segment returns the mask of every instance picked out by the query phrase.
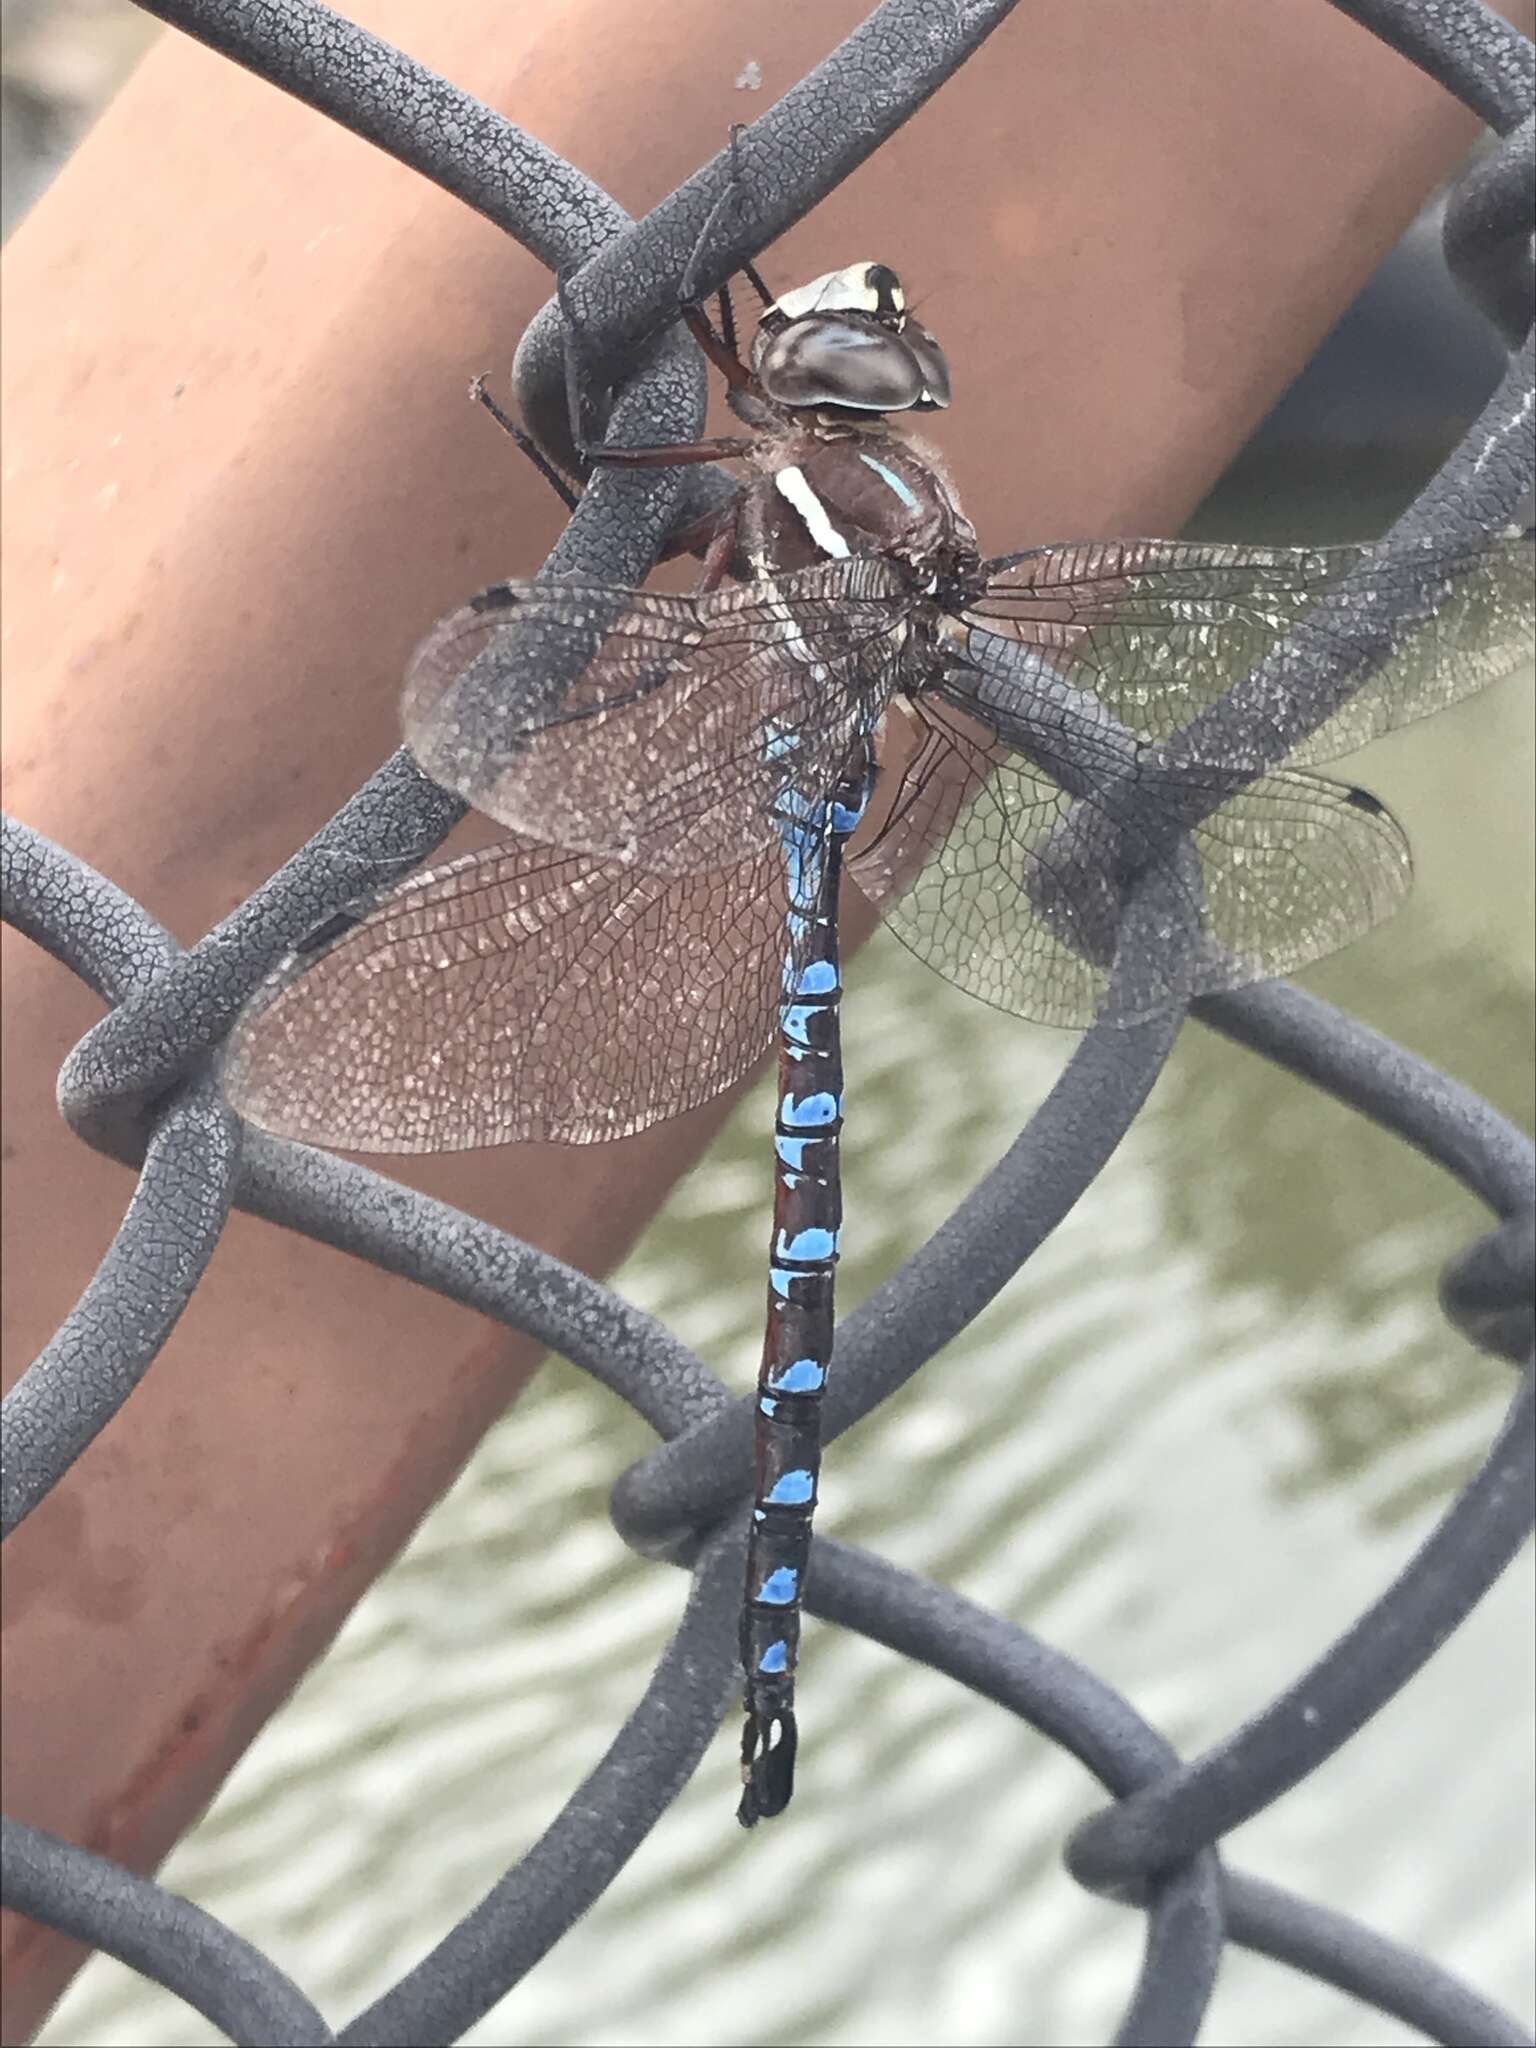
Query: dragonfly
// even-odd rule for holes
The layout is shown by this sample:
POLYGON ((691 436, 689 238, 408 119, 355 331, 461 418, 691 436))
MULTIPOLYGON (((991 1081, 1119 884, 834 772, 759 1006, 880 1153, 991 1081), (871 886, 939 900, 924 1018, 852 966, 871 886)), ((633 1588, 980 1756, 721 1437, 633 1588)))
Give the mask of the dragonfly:
POLYGON ((1380 557, 1369 547, 1277 548, 1152 539, 1091 540, 984 558, 942 463, 913 437, 905 417, 950 403, 947 360, 886 264, 861 261, 776 297, 748 265, 763 310, 745 355, 724 293, 716 326, 695 307, 687 315, 749 433, 677 446, 591 450, 619 464, 744 463, 747 480, 683 539, 704 563, 691 595, 569 581, 499 583, 438 623, 411 660, 404 695, 405 738, 420 766, 507 830, 497 843, 405 879, 302 941, 246 1006, 223 1063, 225 1091, 243 1116, 279 1135, 365 1152, 436 1153, 526 1139, 585 1144, 624 1137, 718 1096, 778 1044, 766 1335, 756 1393, 756 1477, 740 1638, 745 1693, 740 1820, 749 1827, 789 1804, 797 1749, 795 1686, 842 1223, 839 909, 846 887, 862 892, 910 949, 966 992, 1021 1017, 1064 1027, 1128 1025, 1330 955, 1392 914, 1410 887, 1405 834, 1381 802, 1316 767, 1477 690, 1524 659, 1532 643, 1530 537, 1430 541, 1380 557), (1325 716, 1288 677, 1285 647, 1338 656, 1362 602, 1391 614, 1325 716), (1126 946, 1128 900, 1155 873, 1172 908, 1157 945, 1126 946))

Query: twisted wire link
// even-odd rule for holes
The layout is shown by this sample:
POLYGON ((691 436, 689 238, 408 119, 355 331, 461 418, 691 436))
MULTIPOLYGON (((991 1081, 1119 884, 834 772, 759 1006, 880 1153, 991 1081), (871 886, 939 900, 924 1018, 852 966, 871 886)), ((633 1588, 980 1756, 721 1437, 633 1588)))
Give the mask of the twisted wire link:
MULTIPOLYGON (((148 1370, 199 1282, 233 1205, 366 1259, 558 1350, 637 1409, 664 1441, 614 1486, 613 1519, 633 1547, 689 1566, 686 1612, 632 1715, 544 1835, 435 1949, 338 2036, 271 1962, 201 1910, 111 1861, 10 1821, 4 1831, 6 1904, 116 1955, 181 1996, 239 2041, 404 2043, 457 2038, 542 1957, 622 1868, 696 1768, 735 1689, 734 1636, 750 1465, 750 1413, 668 1329, 554 1257, 357 1165, 239 1129, 206 1070, 244 999, 294 937, 426 858, 463 812, 401 752, 219 929, 185 952, 114 884, 16 821, 4 820, 3 915, 114 1005, 65 1062, 59 1103, 81 1137, 140 1170, 120 1231, 69 1317, 4 1403, 6 1530, 47 1495, 148 1370)), ((819 1540, 811 1610, 955 1678, 1074 1754, 1113 1797, 1072 1836, 1067 1864, 1082 1884, 1146 1912, 1145 1948, 1116 2040, 1158 2044, 1194 2039, 1227 1942, 1274 1957, 1445 2041, 1520 2042, 1517 2023, 1419 1955, 1217 1860, 1224 1836, 1311 1773, 1404 1686, 1488 1588, 1536 1519, 1532 1292, 1536 1279, 1536 1148, 1472 1093, 1322 1002, 1279 983, 1196 1003, 1197 1019, 1390 1130, 1479 1196, 1497 1221, 1446 1268, 1441 1305, 1469 1340, 1523 1368, 1508 1415, 1481 1467, 1379 1599, 1279 1698, 1203 1756, 1187 1761, 1091 1671, 959 1596, 830 1537, 819 1540)), ((842 181, 983 43, 1012 0, 890 0, 741 137, 749 202, 719 217, 730 160, 723 152, 637 224, 578 170, 494 112, 327 9, 294 0, 165 0, 155 12, 444 186, 561 273, 599 365, 644 364, 622 387, 614 420, 636 442, 696 434, 705 396, 695 353, 662 329, 705 220, 722 219, 699 285, 711 290, 842 181)), ((1181 1019, 1091 1030, 1009 1151, 932 1238, 841 1325, 826 1424, 834 1436, 887 1399, 993 1299, 1090 1185, 1145 1101, 1181 1019)), ((1466 102, 1501 138, 1452 194, 1445 225, 1447 261, 1514 350, 1505 380, 1461 446, 1383 543, 1389 556, 1427 532, 1487 534, 1507 523, 1531 482, 1530 195, 1533 125, 1530 44, 1473 0, 1334 2, 1466 102)), ((642 579, 676 516, 715 486, 664 472, 603 471, 592 480, 545 571, 627 584, 642 579)), ((1282 645, 1249 683, 1285 688, 1315 725, 1359 672, 1348 657, 1391 621, 1346 591, 1330 660, 1282 645)), ((515 373, 524 411, 556 457, 568 456, 559 318, 551 301, 524 336, 515 373)), ((1121 941, 1167 926, 1147 883, 1121 941)), ((1207 717, 1241 721, 1243 685, 1207 717)))

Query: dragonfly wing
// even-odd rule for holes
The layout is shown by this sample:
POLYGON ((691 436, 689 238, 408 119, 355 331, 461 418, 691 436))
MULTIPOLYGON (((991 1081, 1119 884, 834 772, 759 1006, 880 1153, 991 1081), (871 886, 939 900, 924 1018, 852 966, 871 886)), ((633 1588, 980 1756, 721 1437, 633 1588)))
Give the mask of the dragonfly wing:
MULTIPOLYGON (((1120 893, 1111 873, 1100 889, 1090 877, 1071 892, 1053 887, 1053 834, 1071 831, 1072 799, 1058 782, 1011 754, 987 724, 926 693, 914 706, 917 745, 872 840, 853 849, 848 871, 904 944, 936 972, 992 1006, 1040 1022, 1078 1029, 1091 1021, 1104 997, 1120 914, 1120 893)), ((1156 1010, 1178 997, 1152 977, 1127 1008, 1156 1010)), ((1060 860, 1071 851, 1062 840, 1060 860)))
POLYGON ((1407 843, 1388 811, 1365 793, 1300 771, 1282 770, 1218 793, 1199 769, 1132 768, 1134 804, 1127 802, 1123 757, 1093 725, 1064 730, 1058 706, 1032 737, 1016 731, 1006 746, 990 723, 953 701, 930 695, 917 707, 924 733, 879 835, 853 859, 851 872, 905 944, 946 978, 997 1008, 1043 1023, 1082 1029, 1097 1018, 1128 1025, 1204 994, 1286 974, 1343 946, 1394 912, 1407 893, 1412 871, 1407 843), (1165 861, 1183 932, 1167 931, 1167 947, 1120 962, 1109 1007, 1110 976, 1129 883, 1142 869, 1165 861), (1081 778, 1083 758, 1098 758, 1115 801, 1091 793, 1081 778))
POLYGON ((741 861, 775 841, 774 802, 785 788, 827 789, 876 720, 892 690, 902 622, 911 604, 906 575, 881 557, 859 557, 691 598, 571 583, 497 585, 439 624, 411 660, 403 703, 407 744, 429 774, 520 835, 665 873, 707 871, 741 861))
POLYGON ((261 1128, 306 1142, 362 1151, 439 1154, 520 1139, 584 1143, 623 1137, 710 1099, 748 1072, 770 1043, 779 993, 781 941, 786 909, 783 863, 777 847, 717 873, 657 875, 585 855, 509 840, 409 878, 317 946, 292 954, 246 1006, 225 1057, 223 1084, 233 1106, 261 1128))
POLYGON ((1357 546, 1293 549, 1152 540, 1084 543, 1038 549, 988 564, 988 585, 969 613, 982 627, 1028 645, 1129 731, 1145 739, 1166 742, 1210 709, 1285 638, 1326 657, 1345 652, 1352 693, 1325 716, 1310 721, 1304 694, 1282 678, 1255 695, 1244 716, 1215 723, 1208 751, 1228 765, 1254 768, 1322 763, 1354 750, 1380 734, 1447 707, 1530 659, 1533 639, 1533 545, 1528 534, 1475 542, 1438 538, 1387 553, 1357 546), (1363 651, 1342 637, 1360 621, 1363 602, 1380 598, 1392 619, 1373 631, 1363 651))

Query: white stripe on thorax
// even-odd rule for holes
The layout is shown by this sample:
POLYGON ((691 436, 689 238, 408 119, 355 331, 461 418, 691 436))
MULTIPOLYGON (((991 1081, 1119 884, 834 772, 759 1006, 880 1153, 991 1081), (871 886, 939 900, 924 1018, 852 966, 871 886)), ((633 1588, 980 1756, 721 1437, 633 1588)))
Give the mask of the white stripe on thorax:
POLYGON ((774 486, 801 517, 814 544, 827 556, 837 559, 849 558, 849 546, 832 525, 828 512, 799 467, 791 465, 775 471, 774 486))

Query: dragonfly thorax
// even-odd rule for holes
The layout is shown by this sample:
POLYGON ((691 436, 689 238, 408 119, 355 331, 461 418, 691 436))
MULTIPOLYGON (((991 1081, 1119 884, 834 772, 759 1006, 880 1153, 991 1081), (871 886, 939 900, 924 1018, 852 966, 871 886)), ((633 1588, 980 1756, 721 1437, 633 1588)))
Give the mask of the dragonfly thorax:
POLYGON ((907 563, 927 581, 956 565, 976 561, 975 536, 935 460, 895 433, 875 430, 827 436, 808 424, 764 446, 760 475, 743 494, 737 520, 741 566, 756 578, 864 554, 878 553, 907 563))
POLYGON ((950 387, 946 361, 936 340, 907 311, 900 280, 888 266, 867 261, 829 273, 784 294, 764 312, 753 347, 752 368, 760 390, 771 403, 790 413, 846 414, 849 420, 901 411, 943 408, 949 403, 950 387))

